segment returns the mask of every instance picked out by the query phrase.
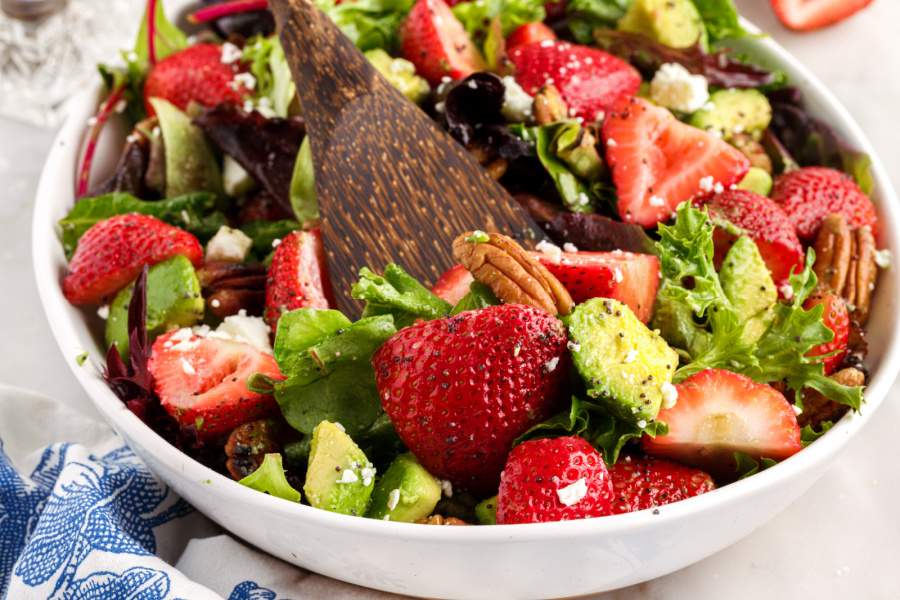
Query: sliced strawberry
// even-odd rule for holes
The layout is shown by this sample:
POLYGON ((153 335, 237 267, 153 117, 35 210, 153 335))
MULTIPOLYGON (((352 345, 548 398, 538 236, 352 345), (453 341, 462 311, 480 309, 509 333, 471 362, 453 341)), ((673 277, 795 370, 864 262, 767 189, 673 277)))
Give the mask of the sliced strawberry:
POLYGON ((542 22, 534 22, 525 24, 520 26, 509 35, 506 40, 506 46, 509 51, 516 47, 546 40, 556 40, 557 36, 551 28, 542 22))
POLYGON ((161 336, 154 342, 148 368, 154 380, 154 389, 164 409, 183 427, 193 427, 201 439, 208 440, 224 435, 239 425, 278 413, 278 406, 273 397, 252 392, 246 386, 247 379, 256 372, 280 380, 281 375, 273 357, 246 343, 217 338, 202 337, 192 333, 190 329, 181 329, 161 336))
POLYGON ((618 196, 618 212, 623 221, 651 227, 670 218, 675 208, 683 202, 713 191, 720 186, 726 188, 740 180, 750 167, 748 159, 736 149, 711 134, 680 122, 665 108, 657 107, 640 98, 627 98, 619 101, 605 120, 602 129, 602 138, 618 196))
POLYGON ((625 456, 609 469, 615 495, 612 509, 614 514, 640 511, 679 501, 711 491, 716 487, 712 477, 706 472, 663 459, 625 456))
POLYGON ((112 217, 94 224, 80 238, 63 283, 63 292, 68 301, 74 304, 97 304, 116 293, 134 280, 145 265, 152 265, 180 254, 185 256, 196 265, 200 263, 203 251, 199 241, 191 234, 151 216, 139 214, 126 214, 112 217))
POLYGON ((782 206, 795 228, 800 239, 810 243, 815 237, 824 219, 830 214, 836 213, 844 216, 851 228, 871 227, 873 235, 877 235, 878 218, 873 203, 862 191, 853 179, 846 174, 833 169, 821 167, 808 167, 784 174, 776 180, 772 194, 773 200, 782 206))
POLYGON ((724 370, 711 369, 695 374, 676 386, 678 396, 675 406, 660 411, 658 419, 668 425, 668 434, 652 438, 646 435, 642 441, 645 451, 652 455, 671 458, 716 474, 726 475, 733 472, 733 453, 743 452, 757 459, 764 457, 779 460, 787 458, 801 449, 800 430, 794 410, 782 394, 770 386, 754 382, 748 377, 724 370))
POLYGON ((470 285, 474 280, 473 276, 466 268, 461 265, 455 265, 445 272, 432 287, 431 291, 436 295, 452 305, 456 305, 469 291, 470 285))
POLYGON ((327 308, 334 303, 327 271, 325 255, 319 229, 315 228, 308 231, 296 231, 283 238, 275 251, 268 273, 266 284, 266 300, 265 319, 274 328, 282 313, 302 307, 319 308, 327 308))
POLYGON ((533 253, 540 261, 562 284, 569 292, 575 302, 580 303, 595 297, 613 298, 627 304, 645 324, 651 318, 659 282, 659 260, 656 256, 618 251, 613 252, 563 252, 558 260, 552 255, 541 253, 533 253))
MULTIPOLYGON (((778 204, 766 197, 744 190, 735 189, 725 191, 713 197, 706 205, 714 221, 725 221, 736 227, 756 242, 758 248, 777 285, 785 283, 793 270, 801 270, 804 263, 804 254, 802 246, 787 215, 778 204)), ((725 228, 717 227, 714 234, 717 263, 721 261, 737 238, 725 228)))
POLYGON ((778 18, 786 27, 799 31, 808 31, 824 27, 838 22, 851 16, 869 5, 874 0, 769 0, 778 18))
POLYGON ((414 64, 418 73, 433 85, 439 84, 444 76, 455 80, 462 79, 475 72, 485 70, 486 64, 480 52, 450 8, 443 0, 417 0, 400 29, 401 49, 402 56, 414 64))
POLYGON ((847 352, 850 333, 850 322, 849 313, 846 303, 841 297, 831 293, 811 298, 804 304, 807 310, 820 304, 824 306, 823 322, 835 335, 831 342, 824 343, 810 350, 807 356, 820 356, 832 354, 823 359, 825 375, 831 374, 843 360, 847 352))
POLYGON ((250 93, 250 89, 235 76, 241 71, 239 60, 228 64, 223 62, 221 45, 208 43, 196 44, 169 56, 152 67, 147 77, 144 87, 145 108, 150 116, 155 113, 148 99, 156 97, 165 99, 184 111, 192 101, 207 107, 212 107, 224 102, 238 104, 250 93))
POLYGON ((514 47, 508 54, 516 69, 515 78, 528 94, 535 95, 543 85, 551 83, 557 88, 568 106, 571 116, 582 118, 589 122, 596 121, 621 98, 633 96, 640 88, 641 78, 637 70, 626 62, 606 52, 590 47, 550 40, 544 40, 514 47))

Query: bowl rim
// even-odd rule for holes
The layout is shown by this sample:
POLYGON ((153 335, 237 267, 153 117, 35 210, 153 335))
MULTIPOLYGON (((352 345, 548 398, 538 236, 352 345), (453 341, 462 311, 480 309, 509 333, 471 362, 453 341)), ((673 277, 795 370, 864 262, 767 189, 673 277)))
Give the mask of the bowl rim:
MULTIPOLYGON (((259 509, 322 527, 341 527, 362 535, 383 536, 412 541, 494 542, 499 541, 539 542, 562 537, 573 539, 644 529, 688 518, 711 507, 725 508, 777 485, 833 458, 866 423, 882 403, 900 370, 900 315, 894 315, 885 351, 866 391, 866 400, 861 413, 848 413, 829 432, 813 444, 771 468, 708 493, 655 509, 591 519, 547 523, 468 527, 423 527, 409 523, 389 522, 334 513, 259 493, 213 470, 175 448, 128 410, 104 383, 97 369, 82 368, 68 356, 63 356, 78 381, 104 419, 127 440, 152 451, 157 459, 188 481, 208 484, 208 489, 223 501, 257 505, 259 509)), ((59 252, 55 225, 46 222, 59 202, 58 169, 68 166, 74 148, 80 148, 84 132, 81 113, 94 107, 101 89, 99 82, 71 100, 72 111, 57 135, 41 174, 32 221, 32 246, 33 266, 42 307, 62 354, 79 349, 78 332, 83 326, 65 317, 66 304, 59 281, 59 252)), ((900 243, 900 209, 895 191, 880 158, 852 116, 816 76, 783 47, 743 18, 744 27, 758 37, 750 42, 800 77, 810 93, 835 115, 850 144, 871 156, 883 232, 895 245, 900 243)), ((900 272, 893 268, 882 271, 879 297, 900 297, 900 272)), ((71 187, 68 193, 70 206, 73 196, 71 187)), ((74 182, 74 170, 68 174, 74 182)))

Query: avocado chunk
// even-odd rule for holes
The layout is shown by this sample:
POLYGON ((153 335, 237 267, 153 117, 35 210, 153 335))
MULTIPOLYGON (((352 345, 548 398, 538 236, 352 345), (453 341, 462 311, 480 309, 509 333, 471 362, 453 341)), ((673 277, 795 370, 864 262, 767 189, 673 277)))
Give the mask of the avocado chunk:
POLYGON ((441 496, 441 483, 424 469, 411 454, 402 454, 394 460, 376 484, 372 496, 372 500, 366 517, 403 522, 413 522, 431 515, 441 496))
POLYGON ((252 190, 256 184, 252 176, 233 158, 229 155, 225 154, 223 157, 223 184, 225 193, 229 196, 235 198, 242 196, 252 190))
POLYGON ((314 507, 338 513, 362 517, 365 513, 374 487, 375 469, 362 451, 338 423, 323 421, 313 430, 306 477, 303 490, 308 502, 314 507))
POLYGON ((493 525, 497 524, 497 496, 494 496, 479 503, 475 506, 475 515, 479 523, 483 525, 493 525))
POLYGON ((397 89, 408 99, 415 103, 421 103, 430 93, 430 87, 427 81, 417 75, 414 64, 402 58, 394 58, 382 49, 373 49, 364 53, 366 57, 375 68, 397 89))
POLYGON ((218 162, 201 130, 193 124, 190 117, 168 101, 161 98, 151 98, 150 102, 158 118, 165 151, 165 196, 170 198, 194 192, 207 191, 220 197, 224 194, 222 178, 218 162))
POLYGON ((768 196, 772 189, 773 185, 773 180, 771 175, 763 169, 756 167, 751 167, 745 176, 737 186, 740 189, 751 191, 763 196, 768 196))
POLYGON ((707 35, 703 21, 693 1, 689 0, 635 0, 627 12, 618 22, 618 30, 642 34, 660 43, 673 48, 687 48, 699 42, 705 47, 707 35))
POLYGON ((748 237, 739 237, 728 252, 719 271, 719 275, 723 290, 742 322, 746 323, 743 340, 751 343, 757 341, 767 329, 773 318, 773 309, 778 297, 778 293, 769 271, 754 241, 748 237))
POLYGON ((735 135, 748 134, 758 141, 772 120, 772 108, 766 96, 754 89, 724 89, 711 94, 707 107, 692 114, 690 121, 690 125, 712 132, 726 140, 731 140, 735 135))
MULTIPOLYGON (((147 277, 147 316, 146 320, 148 336, 151 340, 155 337, 171 329, 194 325, 204 317, 204 303, 198 278, 190 259, 179 255, 150 267, 147 277)), ((116 345, 123 358, 129 354, 128 308, 132 297, 133 284, 118 293, 110 305, 105 332, 107 345, 116 345)))
POLYGON ((670 395, 671 380, 678 363, 678 355, 659 334, 650 330, 638 319, 627 305, 611 299, 595 298, 577 306, 569 318, 569 333, 574 345, 572 354, 576 368, 585 381, 588 395, 605 405, 608 410, 622 420, 642 428, 655 418, 665 397, 670 395))

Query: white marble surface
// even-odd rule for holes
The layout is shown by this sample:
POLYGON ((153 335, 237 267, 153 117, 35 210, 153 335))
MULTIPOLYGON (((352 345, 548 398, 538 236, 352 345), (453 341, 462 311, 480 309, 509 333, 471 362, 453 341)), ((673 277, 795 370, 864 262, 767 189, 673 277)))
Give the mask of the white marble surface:
MULTIPOLYGON (((854 440, 822 481, 779 517, 741 542, 711 558, 672 575, 634 587, 598 597, 607 600, 696 598, 733 600, 794 597, 900 599, 900 519, 897 500, 900 496, 900 448, 894 436, 900 423, 900 388, 896 386, 891 398, 861 436, 854 440)), ((31 204, 43 159, 54 133, 0 119, 0 268, 3 288, 0 299, 0 382, 30 388, 68 401, 79 410, 94 412, 55 347, 41 310, 31 270, 30 232, 31 204)), ((737 0, 745 15, 769 32, 818 74, 847 106, 870 137, 900 187, 900 149, 897 132, 900 127, 900 41, 896 32, 900 17, 900 1, 881 0, 854 19, 826 31, 805 35, 791 34, 778 26, 764 0, 737 0)), ((344 586, 329 589, 328 597, 361 597, 344 586)))

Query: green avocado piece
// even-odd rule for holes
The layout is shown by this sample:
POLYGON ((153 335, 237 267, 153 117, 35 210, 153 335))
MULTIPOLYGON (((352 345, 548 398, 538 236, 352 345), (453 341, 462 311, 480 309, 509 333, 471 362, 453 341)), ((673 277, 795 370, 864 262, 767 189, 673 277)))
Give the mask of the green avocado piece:
POLYGON ((737 186, 740 189, 751 191, 763 196, 768 196, 772 189, 773 185, 773 180, 771 175, 763 169, 756 167, 751 167, 745 176, 737 186))
MULTIPOLYGON (((204 317, 204 300, 201 295, 201 286, 193 265, 186 257, 179 255, 150 267, 147 278, 147 332, 151 340, 158 335, 174 328, 192 326, 204 317)), ((121 355, 126 358, 129 352, 128 309, 132 297, 133 284, 118 293, 110 305, 105 334, 107 344, 117 346, 121 355)))
POLYGON ((208 191, 220 197, 224 194, 222 178, 218 162, 200 129, 192 124, 190 117, 166 100, 159 98, 151 98, 150 102, 158 118, 165 149, 165 197, 173 197, 193 192, 208 191))
POLYGON ((707 34, 702 18, 692 0, 635 0, 627 12, 618 22, 618 30, 642 34, 660 43, 673 48, 687 48, 699 42, 706 47, 707 34))
POLYGON ((674 372, 678 365, 678 355, 657 332, 651 331, 638 319, 627 305, 611 299, 595 298, 577 306, 568 319, 569 333, 574 345, 572 352, 575 366, 586 383, 588 395, 603 403, 609 411, 622 420, 642 428, 656 417, 664 397, 668 394, 674 372))
POLYGON ((423 468, 411 454, 402 454, 394 460, 377 483, 372 494, 372 498, 367 517, 402 522, 414 522, 431 514, 441 497, 441 483, 423 468))
POLYGON ((690 121, 691 125, 715 133, 727 141, 737 134, 748 134, 758 141, 772 120, 772 108, 765 95, 754 89, 724 89, 711 94, 707 107, 692 114, 690 121))
POLYGON ((409 61, 402 58, 394 58, 381 48, 368 51, 364 53, 366 57, 379 72, 397 89, 408 99, 417 104, 425 100, 430 93, 431 89, 427 81, 416 74, 415 66, 409 61))
POLYGON ((675 300, 665 294, 658 294, 651 326, 660 332, 664 339, 674 347, 684 349, 692 356, 700 355, 708 345, 710 338, 709 332, 695 324, 692 310, 686 303, 675 300))
POLYGON ((362 451, 337 423, 322 421, 313 431, 306 477, 303 491, 310 504, 315 507, 333 512, 355 516, 364 516, 374 487, 375 469, 362 451))
POLYGON ((768 327, 773 317, 773 308, 778 298, 778 293, 769 271, 754 241, 748 237, 739 237, 728 252, 719 271, 719 275, 723 290, 735 309, 740 319, 747 324, 744 333, 745 341, 754 342, 759 339, 768 327))
POLYGON ((497 524, 497 504, 498 498, 495 496, 478 503, 475 507, 475 515, 479 523, 483 525, 493 525, 497 524))

